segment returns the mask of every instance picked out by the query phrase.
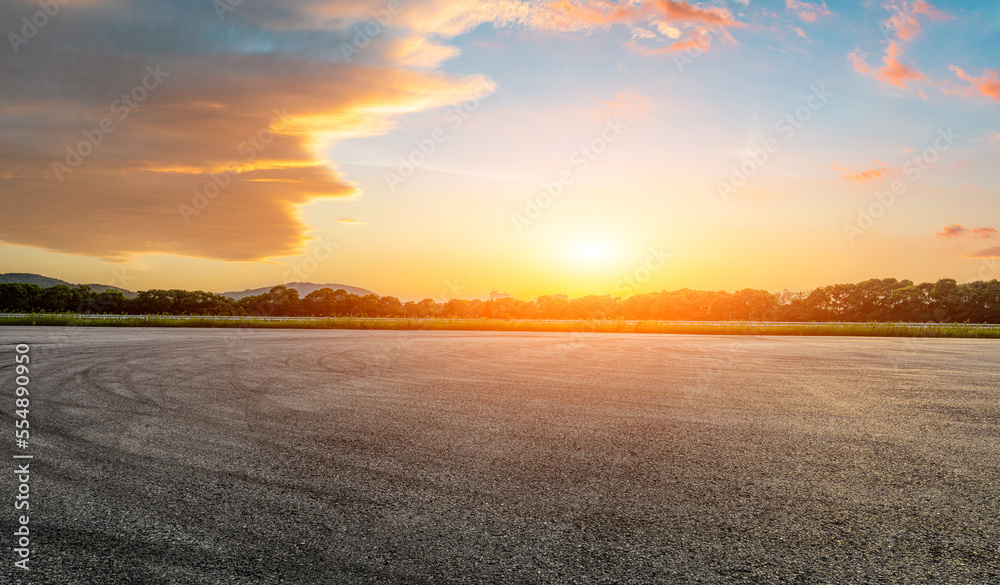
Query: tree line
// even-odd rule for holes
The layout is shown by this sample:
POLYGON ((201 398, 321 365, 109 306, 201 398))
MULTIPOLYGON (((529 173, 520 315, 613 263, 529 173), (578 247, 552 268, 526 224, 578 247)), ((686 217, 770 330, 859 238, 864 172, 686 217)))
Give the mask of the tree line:
POLYGON ((0 284, 0 312, 194 315, 360 317, 536 319, 616 319, 639 320, 929 322, 980 323, 1000 323, 1000 280, 958 284, 953 278, 918 284, 889 278, 820 287, 808 292, 772 292, 747 288, 735 292, 682 289, 639 294, 624 298, 594 295, 571 299, 546 295, 530 301, 507 298, 490 301, 451 299, 443 303, 431 299, 403 303, 397 297, 370 295, 361 296, 328 288, 318 290, 301 299, 297 291, 278 285, 266 293, 237 300, 209 292, 178 290, 146 290, 129 299, 118 289, 97 293, 86 286, 73 287, 62 285, 45 288, 32 284, 0 284))

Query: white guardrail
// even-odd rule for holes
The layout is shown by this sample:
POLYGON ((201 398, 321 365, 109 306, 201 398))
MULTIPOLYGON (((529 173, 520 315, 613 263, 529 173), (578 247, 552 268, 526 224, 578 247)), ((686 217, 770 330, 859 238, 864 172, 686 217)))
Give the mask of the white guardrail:
MULTIPOLYGON (((302 321, 347 318, 377 321, 436 321, 461 322, 482 320, 482 318, 421 318, 399 317, 294 317, 260 316, 164 315, 123 315, 58 313, 54 314, 0 313, 0 319, 13 318, 53 316, 105 320, 137 319, 142 320, 197 320, 201 319, 243 321, 302 321)), ((653 320, 621 320, 620 323, 631 324, 653 323, 660 324, 713 326, 746 325, 761 327, 794 326, 812 325, 817 326, 877 325, 889 325, 913 328, 924 328, 946 326, 959 326, 971 328, 1000 329, 1000 324, 936 323, 851 322, 814 322, 810 321, 794 322, 748 321, 689 321, 653 320)), ((505 322, 562 323, 569 321, 600 321, 617 322, 612 319, 603 320, 585 319, 509 319, 505 322)))

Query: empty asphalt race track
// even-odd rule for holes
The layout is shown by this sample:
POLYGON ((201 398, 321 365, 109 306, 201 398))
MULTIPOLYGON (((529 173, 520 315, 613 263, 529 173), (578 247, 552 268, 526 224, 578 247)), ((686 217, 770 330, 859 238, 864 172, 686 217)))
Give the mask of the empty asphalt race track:
POLYGON ((1000 575, 1000 342, 969 340, 753 337, 530 333, 73 328, 0 328, 0 461, 1 582, 70 584, 637 583, 997 583, 1000 575), (29 575, 14 568, 10 537, 14 529, 13 344, 31 345, 32 567, 29 575))

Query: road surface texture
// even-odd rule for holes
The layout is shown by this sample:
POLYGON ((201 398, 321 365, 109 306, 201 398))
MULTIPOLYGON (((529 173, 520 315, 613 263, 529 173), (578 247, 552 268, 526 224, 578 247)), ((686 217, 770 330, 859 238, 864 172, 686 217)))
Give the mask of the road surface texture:
POLYGON ((608 334, 0 327, 0 458, 1 583, 122 584, 582 583, 999 583, 1000 562, 1000 342, 970 340, 685 336, 608 334), (10 536, 16 528, 14 463, 14 342, 31 344, 31 410, 31 572, 15 569, 10 536))

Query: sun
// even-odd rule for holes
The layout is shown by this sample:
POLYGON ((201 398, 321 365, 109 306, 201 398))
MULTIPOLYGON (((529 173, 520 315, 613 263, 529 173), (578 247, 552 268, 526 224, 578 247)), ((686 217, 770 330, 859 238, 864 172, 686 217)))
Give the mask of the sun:
POLYGON ((614 249, 612 245, 607 242, 596 240, 585 240, 575 244, 573 248, 573 254, 577 261, 590 265, 599 264, 604 264, 613 259, 614 253, 614 249))

